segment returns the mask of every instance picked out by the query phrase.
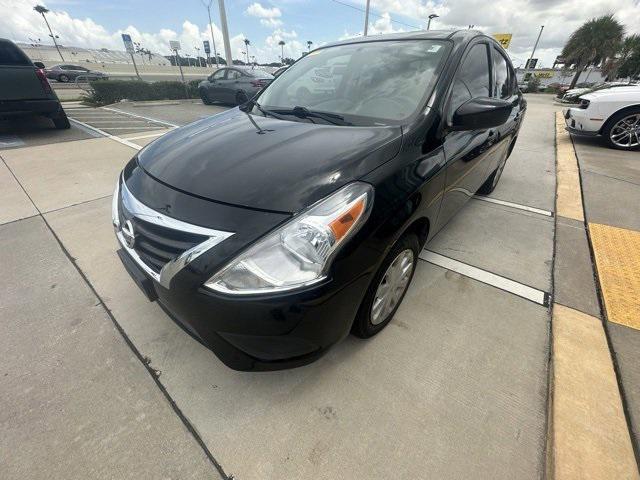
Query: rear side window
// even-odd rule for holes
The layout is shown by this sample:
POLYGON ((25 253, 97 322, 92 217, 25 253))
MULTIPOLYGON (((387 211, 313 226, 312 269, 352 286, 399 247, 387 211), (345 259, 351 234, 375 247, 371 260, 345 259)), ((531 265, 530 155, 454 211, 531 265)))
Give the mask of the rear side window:
POLYGON ((0 65, 25 66, 31 66, 31 63, 27 56, 17 47, 11 43, 7 42, 0 42, 0 65))
POLYGON ((495 97, 503 99, 509 98, 513 94, 512 87, 511 74, 508 63, 502 54, 497 49, 493 49, 493 63, 495 75, 495 79, 493 95, 495 97))
POLYGON ((490 97, 490 76, 488 50, 486 44, 482 43, 474 46, 470 50, 456 74, 450 102, 450 111, 454 112, 463 104, 472 98, 485 97, 490 97))
POLYGON ((239 71, 235 70, 229 70, 226 78, 229 79, 237 79, 241 77, 241 73, 239 71))

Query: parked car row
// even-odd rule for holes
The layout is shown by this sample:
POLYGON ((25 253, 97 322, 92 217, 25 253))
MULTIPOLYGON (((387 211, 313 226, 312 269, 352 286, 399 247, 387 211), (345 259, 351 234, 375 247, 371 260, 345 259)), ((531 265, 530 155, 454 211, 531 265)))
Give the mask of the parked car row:
POLYGON ((576 104, 580 102, 580 96, 589 93, 601 90, 612 88, 637 85, 633 82, 601 82, 590 86, 575 88, 566 90, 564 93, 560 92, 557 96, 560 102, 576 104))
POLYGON ((576 135, 593 136, 602 136, 611 148, 623 150, 640 150, 640 85, 616 85, 615 87, 595 90, 579 96, 579 106, 567 108, 563 111, 568 131, 576 135))

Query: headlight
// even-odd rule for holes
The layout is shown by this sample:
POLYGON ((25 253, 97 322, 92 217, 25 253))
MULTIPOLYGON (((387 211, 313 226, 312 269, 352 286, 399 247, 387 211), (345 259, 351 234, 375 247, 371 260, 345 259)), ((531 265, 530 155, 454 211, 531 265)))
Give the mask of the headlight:
POLYGON ((205 286, 216 291, 233 294, 252 294, 284 291, 310 285, 325 279, 332 259, 343 244, 359 230, 369 216, 373 202, 373 187, 367 183, 356 182, 346 186, 317 203, 263 238, 206 282, 205 286))

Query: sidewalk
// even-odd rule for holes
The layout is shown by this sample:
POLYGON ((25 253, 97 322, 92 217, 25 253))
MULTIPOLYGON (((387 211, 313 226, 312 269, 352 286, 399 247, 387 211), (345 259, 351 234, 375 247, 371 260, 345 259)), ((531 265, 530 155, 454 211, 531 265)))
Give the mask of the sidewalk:
POLYGON ((585 214, 589 229, 606 316, 605 326, 611 345, 632 430, 632 437, 635 443, 636 455, 640 450, 640 153, 614 150, 604 147, 595 140, 575 137, 573 139, 580 169, 583 189, 585 214))
MULTIPOLYGON (((558 480, 586 478, 606 480, 612 478, 639 479, 638 468, 635 456, 633 415, 626 412, 637 407, 638 369, 637 356, 640 352, 632 347, 638 332, 629 329, 638 323, 640 286, 639 233, 615 227, 621 217, 637 218, 620 206, 630 204, 633 198, 614 198, 625 190, 619 185, 604 185, 584 180, 591 172, 586 166, 589 157, 600 170, 606 165, 607 160, 620 154, 593 142, 582 149, 580 141, 572 138, 565 130, 562 115, 558 113, 556 119, 557 181, 556 254, 554 268, 554 301, 552 321, 553 350, 550 401, 550 420, 547 476, 558 480), (623 348, 626 374, 622 374, 614 338, 617 334, 623 348), (624 390, 627 382, 632 396, 624 390), (619 328, 631 330, 622 332, 619 328)), ((615 176, 600 174, 607 183, 615 176)), ((627 186, 627 191, 637 194, 638 189, 627 186)))

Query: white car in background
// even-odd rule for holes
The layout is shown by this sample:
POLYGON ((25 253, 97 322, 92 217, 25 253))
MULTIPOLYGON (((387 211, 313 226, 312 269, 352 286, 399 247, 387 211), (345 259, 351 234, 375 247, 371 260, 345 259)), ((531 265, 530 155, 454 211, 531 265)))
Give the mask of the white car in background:
POLYGON ((606 140, 610 147, 623 150, 640 150, 640 86, 627 86, 601 90, 584 95, 580 97, 580 104, 575 107, 563 109, 567 130, 571 133, 578 135, 595 136, 600 135, 606 140))

